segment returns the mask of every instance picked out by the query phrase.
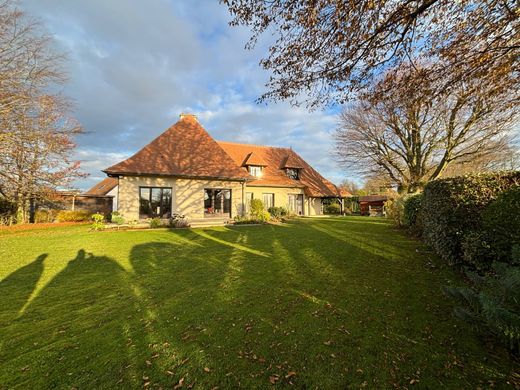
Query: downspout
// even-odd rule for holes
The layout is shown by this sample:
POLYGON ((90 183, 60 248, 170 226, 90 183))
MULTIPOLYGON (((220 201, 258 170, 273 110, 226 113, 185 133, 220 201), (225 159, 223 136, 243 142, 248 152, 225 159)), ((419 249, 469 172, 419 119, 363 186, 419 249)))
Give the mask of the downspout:
POLYGON ((245 216, 245 185, 246 181, 244 179, 242 182, 242 197, 241 212, 241 216, 245 216))

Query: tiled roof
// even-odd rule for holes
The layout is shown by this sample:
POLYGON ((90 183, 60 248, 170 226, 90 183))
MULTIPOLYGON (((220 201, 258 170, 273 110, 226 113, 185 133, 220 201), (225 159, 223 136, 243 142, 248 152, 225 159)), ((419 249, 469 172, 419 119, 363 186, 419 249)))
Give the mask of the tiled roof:
POLYGON ((247 155, 252 153, 266 162, 267 166, 264 167, 262 177, 248 183, 248 186, 266 186, 297 187, 304 188, 305 194, 312 197, 323 197, 346 196, 333 184, 322 176, 307 163, 296 153, 291 148, 285 148, 224 142, 218 141, 219 145, 231 156, 236 163, 241 165, 247 155), (300 168, 300 180, 295 180, 288 177, 285 171, 287 161, 290 161, 291 167, 300 168))
POLYGON ((131 157, 104 170, 109 175, 133 174, 138 175, 163 175, 187 177, 198 177, 243 180, 252 178, 244 169, 239 167, 199 123, 193 115, 181 115, 181 119, 176 123, 131 157))
POLYGON ((101 196, 105 195, 113 189, 118 185, 118 180, 117 178, 107 177, 84 193, 84 195, 92 195, 101 196))
POLYGON ((198 177, 235 180, 248 180, 248 186, 272 186, 304 188, 305 194, 311 197, 326 197, 349 196, 323 177, 290 148, 284 148, 215 141, 192 115, 182 115, 180 120, 131 157, 106 169, 104 172, 110 175, 161 175, 187 177, 198 177), (246 165, 256 165, 263 166, 263 176, 258 179, 248 174, 246 165), (285 172, 286 168, 300 168, 299 180, 295 180, 288 177, 285 172))
POLYGON ((246 166, 266 166, 268 165, 262 157, 257 153, 252 152, 248 155, 247 155, 245 160, 243 164, 241 165, 246 166))
POLYGON ((300 162, 295 158, 294 157, 294 153, 293 155, 292 153, 288 155, 283 164, 282 167, 285 168, 301 169, 304 168, 300 162))

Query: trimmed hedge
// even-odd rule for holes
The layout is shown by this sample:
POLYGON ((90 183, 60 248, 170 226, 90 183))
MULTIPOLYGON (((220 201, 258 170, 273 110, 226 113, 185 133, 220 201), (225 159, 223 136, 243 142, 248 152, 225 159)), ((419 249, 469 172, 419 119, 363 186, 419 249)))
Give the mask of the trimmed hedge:
POLYGON ((483 228, 485 232, 488 245, 491 249, 496 260, 506 262, 511 262, 513 255, 513 248, 520 246, 520 186, 516 186, 504 192, 484 210, 482 217, 483 221, 483 228))
POLYGON ((324 213, 326 214, 330 214, 334 215, 336 214, 340 214, 341 210, 341 208, 339 204, 335 202, 333 203, 325 204, 324 207, 324 213))
POLYGON ((68 210, 61 210, 57 215, 56 219, 60 222, 81 222, 90 221, 91 213, 81 210, 74 211, 68 210))
POLYGON ((423 236, 426 242, 434 248, 439 255, 451 264, 460 263, 464 256, 463 244, 465 240, 475 241, 475 234, 483 231, 483 210, 502 193, 520 185, 520 172, 498 172, 487 174, 477 174, 436 180, 429 183, 425 186, 422 204, 423 236))

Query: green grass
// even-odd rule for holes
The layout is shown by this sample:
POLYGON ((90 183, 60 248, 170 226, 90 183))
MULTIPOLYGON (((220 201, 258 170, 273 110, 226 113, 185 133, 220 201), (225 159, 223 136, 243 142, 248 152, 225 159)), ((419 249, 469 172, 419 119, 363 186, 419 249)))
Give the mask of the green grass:
POLYGON ((285 386, 331 388, 441 388, 512 387, 518 383, 518 364, 493 342, 484 342, 469 328, 451 317, 451 303, 442 296, 440 285, 459 282, 457 277, 421 244, 392 229, 384 220, 356 217, 329 219, 305 219, 279 226, 247 226, 209 229, 90 232, 87 225, 0 233, 0 388, 171 388, 179 382, 199 388, 220 388, 285 386))

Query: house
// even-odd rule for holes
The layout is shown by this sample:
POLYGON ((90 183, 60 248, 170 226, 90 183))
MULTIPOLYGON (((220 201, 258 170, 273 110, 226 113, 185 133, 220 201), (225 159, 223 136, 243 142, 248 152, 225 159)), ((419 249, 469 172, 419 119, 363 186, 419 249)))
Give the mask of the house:
POLYGON ((118 179, 113 177, 107 177, 100 182, 95 185, 87 191, 83 193, 83 196, 93 198, 106 198, 104 197, 112 198, 112 211, 116 211, 118 202, 118 179))
POLYGON ((370 195, 366 196, 360 196, 359 198, 360 214, 370 216, 385 216, 386 214, 385 205, 389 198, 387 195, 370 195))
POLYGON ((104 170, 111 180, 117 180, 117 186, 113 188, 117 193, 117 209, 126 219, 135 220, 155 217, 167 218, 174 213, 182 214, 191 220, 210 218, 230 219, 245 214, 251 199, 257 198, 262 200, 266 208, 273 206, 285 207, 297 215, 322 215, 322 199, 327 198, 342 198, 348 195, 322 176, 290 148, 251 145, 216 141, 205 130, 194 115, 182 114, 176 123, 131 157, 104 170))

